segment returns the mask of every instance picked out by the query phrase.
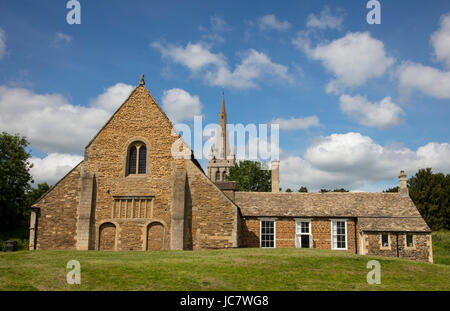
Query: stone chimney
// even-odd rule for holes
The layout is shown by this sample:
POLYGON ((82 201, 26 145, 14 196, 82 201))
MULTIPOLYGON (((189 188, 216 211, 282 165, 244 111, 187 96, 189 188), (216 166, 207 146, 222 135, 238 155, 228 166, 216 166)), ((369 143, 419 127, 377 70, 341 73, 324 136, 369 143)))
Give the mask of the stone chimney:
POLYGON ((404 171, 402 170, 400 171, 399 180, 399 193, 401 197, 408 197, 409 195, 409 193, 407 185, 407 177, 404 171))
POLYGON ((271 162, 271 169, 272 187, 272 192, 274 193, 278 193, 279 191, 279 166, 280 162, 275 160, 271 162))

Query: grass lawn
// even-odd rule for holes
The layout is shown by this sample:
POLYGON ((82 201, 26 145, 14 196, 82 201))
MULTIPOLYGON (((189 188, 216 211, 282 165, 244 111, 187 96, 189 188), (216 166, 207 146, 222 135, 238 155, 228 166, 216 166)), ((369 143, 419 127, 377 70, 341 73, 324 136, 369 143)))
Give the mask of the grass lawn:
POLYGON ((441 264, 450 265, 450 231, 437 231, 432 233, 433 253, 434 259, 434 263, 439 264, 441 264))
POLYGON ((230 249, 224 250, 188 251, 128 252, 69 251, 24 251, 0 254, 0 290, 240 290, 406 290, 450 290, 450 265, 431 264, 402 259, 362 256, 335 251, 312 249, 230 249), (370 285, 366 283, 367 263, 369 259, 378 259, 381 264, 381 285, 370 285), (81 285, 70 285, 66 284, 67 261, 77 259, 81 265, 81 285))

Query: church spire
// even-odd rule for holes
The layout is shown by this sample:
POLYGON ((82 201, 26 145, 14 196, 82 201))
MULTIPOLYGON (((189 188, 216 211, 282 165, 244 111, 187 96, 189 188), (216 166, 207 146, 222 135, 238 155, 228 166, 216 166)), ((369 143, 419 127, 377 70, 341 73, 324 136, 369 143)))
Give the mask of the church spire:
POLYGON ((224 90, 222 92, 222 99, 221 110, 219 116, 219 125, 217 135, 216 143, 217 157, 221 159, 227 159, 227 156, 229 152, 228 144, 227 125, 227 117, 225 109, 224 90))
POLYGON ((221 109, 219 115, 219 122, 216 135, 216 139, 215 148, 211 150, 208 165, 208 174, 211 179, 215 182, 225 182, 229 173, 229 168, 235 166, 235 159, 233 151, 230 148, 228 140, 227 123, 227 116, 225 107, 224 90, 222 90, 222 96, 221 109))
POLYGON ((225 111, 225 106, 224 93, 224 89, 222 89, 222 102, 221 109, 220 113, 223 114, 227 113, 225 111))

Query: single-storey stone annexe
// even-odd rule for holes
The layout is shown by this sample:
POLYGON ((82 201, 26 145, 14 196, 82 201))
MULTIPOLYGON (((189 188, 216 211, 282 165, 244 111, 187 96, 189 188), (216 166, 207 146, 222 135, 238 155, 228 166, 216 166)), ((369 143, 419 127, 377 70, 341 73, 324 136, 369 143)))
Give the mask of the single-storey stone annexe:
MULTIPOLYGON (((407 258, 433 262, 431 231, 408 195, 405 173, 400 172, 400 193, 279 193, 278 162, 272 164, 272 192, 236 192, 233 183, 225 180, 231 161, 227 158, 228 152, 224 150, 225 158, 213 156, 208 169, 215 175, 208 177, 145 86, 143 77, 140 82, 127 99, 86 147, 84 159, 31 207, 30 226, 30 250, 59 249, 82 250, 187 250, 242 247, 306 248, 310 247, 365 254, 407 258), (172 146, 184 146, 187 156, 174 158, 172 154, 172 146)), ((226 134, 226 118, 224 100, 222 99, 221 122, 222 129, 226 134)), ((226 149, 227 141, 220 145, 226 149)))

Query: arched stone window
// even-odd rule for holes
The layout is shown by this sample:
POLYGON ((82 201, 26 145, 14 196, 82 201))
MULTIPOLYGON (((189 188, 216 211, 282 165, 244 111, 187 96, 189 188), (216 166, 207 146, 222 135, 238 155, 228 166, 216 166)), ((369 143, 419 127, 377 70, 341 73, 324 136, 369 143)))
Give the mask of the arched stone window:
POLYGON ((220 179, 220 173, 217 169, 215 176, 215 181, 219 181, 220 179))
POLYGON ((147 152, 145 143, 140 142, 135 142, 130 145, 128 153, 127 162, 127 175, 138 174, 146 174, 147 156, 147 152))
POLYGON ((222 177, 222 181, 226 181, 226 171, 223 171, 222 175, 223 173, 222 177))

